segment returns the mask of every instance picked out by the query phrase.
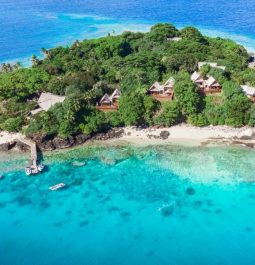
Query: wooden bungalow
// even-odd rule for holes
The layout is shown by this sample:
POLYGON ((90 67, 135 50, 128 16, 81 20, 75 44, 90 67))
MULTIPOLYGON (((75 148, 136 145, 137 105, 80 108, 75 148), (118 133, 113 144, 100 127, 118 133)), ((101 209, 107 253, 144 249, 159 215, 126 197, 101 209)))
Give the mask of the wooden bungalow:
POLYGON ((203 89, 204 88, 204 84, 205 80, 204 78, 199 72, 195 71, 191 76, 191 79, 196 85, 199 89, 203 89))
POLYGON ((149 88, 148 93, 148 94, 152 96, 156 99, 160 101, 165 101, 172 100, 174 95, 174 80, 172 77, 168 79, 164 85, 162 85, 158 82, 156 82, 149 88))
POLYGON ((105 94, 100 101, 98 105, 98 102, 96 107, 98 110, 105 111, 116 111, 118 108, 118 102, 121 96, 121 93, 119 89, 116 89, 110 97, 108 94, 105 94))
POLYGON ((211 76, 210 75, 206 81, 205 79, 203 91, 207 94, 220 93, 222 88, 220 84, 216 79, 211 76))
POLYGON ((118 104, 118 102, 121 96, 121 91, 119 89, 115 89, 115 90, 111 96, 110 99, 111 97, 112 104, 118 104))
POLYGON ((194 72, 191 77, 191 79, 196 85, 202 93, 209 94, 220 93, 222 88, 220 84, 214 77, 210 76, 208 76, 205 78, 198 72, 194 72))
POLYGON ((241 87, 245 95, 249 98, 250 98, 253 103, 255 103, 255 87, 253 87, 246 85, 242 85, 241 87))

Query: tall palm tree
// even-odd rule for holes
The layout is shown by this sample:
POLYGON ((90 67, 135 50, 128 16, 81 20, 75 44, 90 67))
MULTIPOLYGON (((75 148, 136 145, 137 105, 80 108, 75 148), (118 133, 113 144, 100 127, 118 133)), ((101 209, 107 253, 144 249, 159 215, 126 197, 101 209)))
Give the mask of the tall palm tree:
POLYGON ((39 63, 39 59, 35 56, 37 55, 32 55, 31 62, 32 62, 32 66, 37 66, 39 63))

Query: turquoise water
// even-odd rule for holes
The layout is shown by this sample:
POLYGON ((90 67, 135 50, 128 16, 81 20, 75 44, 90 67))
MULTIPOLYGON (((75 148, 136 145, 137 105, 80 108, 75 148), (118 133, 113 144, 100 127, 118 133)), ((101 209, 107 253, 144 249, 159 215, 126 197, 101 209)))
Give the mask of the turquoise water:
POLYGON ((132 0, 126 1, 112 0, 108 1, 98 0, 42 0, 24 0, 20 1, 16 0, 0 0, 0 62, 9 61, 21 61, 24 65, 28 64, 32 54, 42 56, 40 50, 42 47, 49 48, 59 45, 67 45, 77 39, 92 38, 105 35, 110 32, 120 33, 125 30, 148 30, 151 25, 158 22, 167 22, 172 23, 179 27, 190 25, 198 27, 206 34, 213 36, 219 36, 233 39, 243 44, 251 50, 255 50, 255 19, 254 15, 255 9, 255 5, 253 0, 238 0, 234 1, 228 0, 160 0, 156 1, 152 0, 132 0))
POLYGON ((7 163, 3 157, 0 163, 0 171, 5 173, 5 177, 0 183, 0 265, 41 265, 46 264, 107 265, 152 264, 209 265, 222 264, 241 265, 255 264, 255 241, 255 205, 254 166, 255 151, 250 149, 230 147, 181 147, 177 146, 133 147, 129 146, 109 147, 84 147, 76 150, 72 150, 44 157, 49 169, 38 177, 26 177, 22 169, 25 159, 12 159, 7 163), (47 187, 60 182, 66 182, 67 189, 55 192, 49 191, 47 187), (74 160, 88 163, 83 167, 76 167, 71 164, 74 160))

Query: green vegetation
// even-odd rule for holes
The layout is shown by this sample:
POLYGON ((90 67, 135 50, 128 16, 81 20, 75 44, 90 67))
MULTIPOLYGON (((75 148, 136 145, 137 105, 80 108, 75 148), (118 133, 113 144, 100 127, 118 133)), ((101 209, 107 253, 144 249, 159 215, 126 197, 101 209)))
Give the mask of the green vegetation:
POLYGON ((44 134, 57 135, 64 138, 78 133, 91 134, 124 125, 158 125, 169 126, 184 121, 197 126, 214 125, 221 125, 225 124, 236 127, 247 125, 255 126, 255 107, 240 89, 240 85, 247 83, 255 86, 255 71, 248 68, 249 56, 244 48, 232 41, 219 38, 209 38, 202 35, 197 29, 190 27, 178 30, 173 26, 168 24, 157 24, 147 33, 138 33, 126 32, 117 36, 110 36, 93 40, 77 41, 70 47, 59 47, 49 50, 41 49, 46 57, 42 60, 32 56, 32 68, 21 68, 19 64, 12 67, 5 64, 0 75, 0 129, 7 130, 13 132, 23 130, 28 134, 40 133, 44 134), (199 93, 196 87, 190 80, 190 74, 197 69, 198 61, 213 61, 226 66, 226 71, 205 66, 201 70, 203 75, 211 74, 223 85, 223 92, 218 95, 204 96, 199 93), (165 81, 170 75, 175 77, 175 96, 173 102, 159 103, 145 93, 150 85, 156 81, 165 81), (37 100, 41 92, 49 92, 59 95, 65 95, 66 99, 62 104, 58 104, 46 112, 42 112, 27 120, 28 113, 35 108, 37 100), (107 113, 100 112, 94 107, 104 93, 112 93, 117 86, 122 92, 118 111, 107 113), (181 41, 170 41, 166 39, 175 37, 181 37, 181 41))

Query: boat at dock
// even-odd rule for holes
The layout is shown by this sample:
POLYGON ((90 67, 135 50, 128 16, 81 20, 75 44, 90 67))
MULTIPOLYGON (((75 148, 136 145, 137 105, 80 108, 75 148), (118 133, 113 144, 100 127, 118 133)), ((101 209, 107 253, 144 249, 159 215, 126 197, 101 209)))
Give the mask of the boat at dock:
POLYGON ((61 183, 57 184, 48 188, 52 191, 55 191, 63 188, 67 185, 64 183, 61 183))
POLYGON ((25 169, 25 172, 27 176, 34 175, 38 174, 42 172, 45 166, 42 164, 38 165, 27 166, 25 169))

